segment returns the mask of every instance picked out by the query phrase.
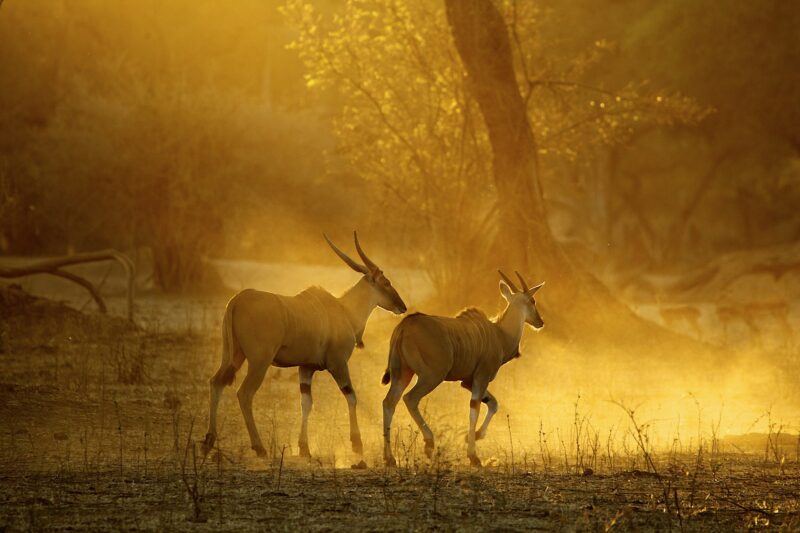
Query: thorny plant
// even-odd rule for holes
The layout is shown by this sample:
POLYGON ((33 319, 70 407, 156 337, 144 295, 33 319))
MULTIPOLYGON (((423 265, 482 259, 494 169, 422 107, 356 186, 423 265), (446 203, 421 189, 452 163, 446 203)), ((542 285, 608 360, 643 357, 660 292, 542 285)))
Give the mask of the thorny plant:
POLYGON ((144 384, 148 379, 148 372, 146 366, 146 343, 143 336, 136 342, 135 338, 132 346, 126 339, 119 339, 110 342, 109 347, 111 354, 111 358, 116 368, 117 378, 117 382, 121 384, 132 385, 137 385, 144 384))
POLYGON ((682 519, 678 497, 677 488, 673 489, 671 484, 672 478, 668 476, 661 476, 651 453, 650 441, 648 430, 648 425, 638 423, 635 416, 635 410, 627 407, 622 402, 612 401, 617 405, 626 413, 632 426, 630 433, 643 456, 648 469, 650 470, 661 486, 663 497, 663 501, 667 514, 671 515, 673 511, 672 504, 675 503, 675 510, 682 527, 682 519))
POLYGON ((201 506, 206 490, 206 481, 204 469, 206 456, 202 455, 199 466, 198 467, 197 446, 192 437, 194 422, 194 416, 190 422, 188 434, 181 465, 181 479, 187 493, 191 499, 193 512, 193 521, 198 522, 204 522, 207 520, 203 515, 201 506), (191 454, 191 470, 187 473, 187 464, 191 454))

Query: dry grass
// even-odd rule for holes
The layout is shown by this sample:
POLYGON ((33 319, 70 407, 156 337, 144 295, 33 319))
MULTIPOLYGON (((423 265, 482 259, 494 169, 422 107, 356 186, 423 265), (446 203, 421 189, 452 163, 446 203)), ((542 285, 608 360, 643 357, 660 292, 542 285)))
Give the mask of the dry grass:
POLYGON ((33 338, 32 333, 54 331, 56 325, 39 322, 58 318, 45 313, 22 338, 14 328, 4 332, 4 374, 0 388, 0 502, 0 529, 146 529, 150 530, 445 529, 688 530, 729 530, 756 527, 800 529, 800 441, 767 414, 759 453, 745 453, 718 439, 719 421, 705 422, 698 411, 697 435, 675 435, 668 447, 654 445, 653 424, 625 404, 615 407, 625 422, 609 428, 596 423, 577 396, 570 423, 550 431, 541 420, 537 427, 521 428, 515 416, 497 417, 488 438, 478 446, 488 466, 475 470, 466 463, 463 425, 442 414, 434 400, 423 404, 425 415, 437 433, 437 450, 432 460, 425 459, 417 430, 399 415, 393 442, 399 468, 386 470, 381 464, 378 377, 382 360, 368 361, 356 352, 353 362, 369 469, 349 469, 355 459, 349 452, 344 401, 326 377, 315 378, 315 405, 310 427, 313 461, 300 460, 294 446, 299 425, 299 402, 296 380, 271 375, 256 400, 256 415, 270 455, 265 461, 252 455, 232 391, 223 398, 219 446, 203 459, 196 444, 205 432, 207 380, 217 362, 218 332, 187 320, 186 326, 56 338, 33 338), (357 369, 367 366, 370 371, 363 376, 357 369))

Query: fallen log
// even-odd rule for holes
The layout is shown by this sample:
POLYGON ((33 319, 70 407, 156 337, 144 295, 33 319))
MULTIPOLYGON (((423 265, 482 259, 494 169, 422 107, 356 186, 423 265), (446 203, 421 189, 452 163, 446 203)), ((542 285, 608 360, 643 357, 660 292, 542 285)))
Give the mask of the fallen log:
POLYGON ((85 263, 113 260, 119 263, 125 271, 127 279, 127 312, 128 320, 133 321, 133 308, 135 273, 135 266, 129 257, 113 249, 100 251, 76 254, 47 259, 31 263, 27 265, 18 267, 6 267, 0 266, 0 278, 16 278, 38 274, 50 274, 73 282, 85 288, 96 302, 101 313, 107 314, 107 307, 95 285, 86 279, 73 273, 61 269, 67 266, 85 263))

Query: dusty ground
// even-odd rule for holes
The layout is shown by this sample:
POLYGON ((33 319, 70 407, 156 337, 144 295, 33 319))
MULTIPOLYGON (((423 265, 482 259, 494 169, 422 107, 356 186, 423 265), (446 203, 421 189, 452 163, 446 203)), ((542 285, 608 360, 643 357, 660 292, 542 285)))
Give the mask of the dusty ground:
POLYGON ((387 470, 380 463, 379 403, 383 390, 377 382, 384 361, 383 338, 393 319, 376 317, 364 352, 356 352, 351 366, 364 435, 367 470, 349 468, 358 459, 348 450, 346 405, 328 376, 316 376, 314 386, 315 405, 311 420, 312 461, 297 459, 295 445, 299 423, 297 384, 293 372, 271 373, 256 400, 256 419, 272 457, 258 460, 251 452, 232 391, 227 391, 221 407, 220 449, 205 460, 193 453, 206 430, 207 378, 217 365, 219 299, 184 306, 156 298, 140 300, 149 320, 135 329, 119 320, 80 313, 18 294, 10 302, 7 291, 0 315, 0 356, 5 364, 0 387, 0 530, 45 529, 247 530, 416 529, 471 530, 727 530, 763 527, 800 530, 800 443, 795 436, 759 435, 726 446, 714 436, 678 439, 660 451, 650 446, 647 424, 640 426, 647 453, 637 444, 635 428, 617 429, 622 438, 608 439, 575 412, 575 426, 554 432, 511 422, 503 405, 488 439, 478 446, 487 466, 479 470, 466 465, 461 420, 436 415, 436 405, 445 404, 457 388, 446 389, 426 407, 441 449, 434 462, 420 454, 420 441, 406 415, 398 409, 395 439, 400 468, 387 470))
MULTIPOLYGON (((496 468, 479 470, 460 468, 337 470, 325 466, 270 468, 255 470, 236 462, 222 466, 210 465, 201 471, 199 512, 196 516, 193 503, 173 464, 150 464, 148 472, 141 468, 97 470, 66 469, 37 473, 18 468, 3 473, 0 493, 3 503, 0 520, 6 529, 46 529, 249 530, 408 530, 427 529, 458 530, 657 530, 726 531, 756 527, 780 527, 794 531, 799 528, 797 470, 783 475, 761 469, 751 473, 745 465, 740 471, 719 476, 702 473, 692 488, 692 478, 671 481, 680 488, 670 496, 675 498, 668 511, 662 497, 664 481, 633 472, 587 476, 514 472, 496 468)), ((196 478, 189 474, 190 488, 196 478)))

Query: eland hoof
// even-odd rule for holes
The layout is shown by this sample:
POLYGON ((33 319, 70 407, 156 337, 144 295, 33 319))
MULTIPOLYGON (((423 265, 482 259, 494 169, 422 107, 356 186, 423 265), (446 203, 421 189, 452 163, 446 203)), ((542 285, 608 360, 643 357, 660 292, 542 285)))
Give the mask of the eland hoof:
POLYGON ((432 458, 434 449, 434 441, 432 440, 426 440, 425 443, 425 448, 424 450, 426 455, 429 459, 432 458))
POLYGON ((359 435, 354 437, 351 437, 351 443, 353 452, 359 455, 363 455, 363 444, 359 435))
POLYGON ((216 436, 210 433, 207 433, 204 440, 202 444, 202 450, 204 455, 207 455, 213 447, 215 442, 216 436))
POLYGON ((469 457, 471 466, 480 467, 482 466, 481 460, 476 456, 478 455, 470 455, 469 457))
POLYGON ((385 463, 387 467, 396 467, 397 463, 394 457, 390 456, 385 458, 385 463))
POLYGON ((310 451, 308 445, 308 443, 299 443, 299 454, 301 457, 310 458, 311 456, 310 451))

